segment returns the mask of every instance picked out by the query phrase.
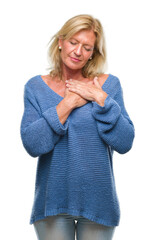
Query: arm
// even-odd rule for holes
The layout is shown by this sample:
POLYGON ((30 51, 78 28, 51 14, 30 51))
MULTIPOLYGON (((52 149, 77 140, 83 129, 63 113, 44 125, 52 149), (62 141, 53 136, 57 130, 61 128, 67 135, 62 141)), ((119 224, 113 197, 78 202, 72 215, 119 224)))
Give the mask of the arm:
POLYGON ((62 123, 60 124, 64 124, 70 114, 74 108, 71 104, 68 98, 64 98, 56 107, 57 112, 59 119, 59 121, 62 123))
POLYGON ((97 78, 94 78, 94 85, 87 84, 76 80, 67 80, 66 86, 70 89, 68 90, 78 94, 85 99, 92 101, 93 106, 92 110, 92 114, 96 121, 99 135, 103 139, 106 144, 110 146, 115 150, 120 153, 125 153, 131 149, 134 137, 134 128, 133 124, 128 115, 125 108, 123 98, 122 89, 118 78, 115 78, 115 83, 112 90, 113 94, 113 98, 104 91, 103 90, 97 80, 97 78))
POLYGON ((92 110, 92 114, 96 121, 98 132, 103 141, 113 149, 120 153, 125 153, 131 149, 134 137, 134 128, 133 124, 128 115, 125 108, 123 98, 122 89, 118 78, 115 78, 115 82, 113 86, 111 86, 111 91, 113 94, 113 98, 104 91, 103 90, 96 78, 94 78, 94 85, 90 84, 86 84, 86 83, 75 80, 67 80, 66 86, 70 89, 68 90, 78 94, 85 99, 91 101, 93 105, 92 110))
POLYGON ((134 137, 134 127, 132 122, 129 117, 128 113, 127 113, 124 105, 122 89, 119 81, 118 80, 117 87, 117 91, 114 97, 112 98, 108 95, 104 102, 103 106, 98 104, 98 103, 93 101, 92 104, 93 102, 92 114, 96 121, 99 135, 104 140, 106 144, 112 147, 112 149, 113 149, 122 154, 127 152, 131 149, 134 137))
POLYGON ((69 115, 73 109, 80 107, 86 104, 88 101, 84 99, 80 96, 77 94, 70 92, 66 87, 65 92, 65 96, 63 100, 57 105, 56 110, 57 108, 57 113, 59 117, 60 122, 61 122, 63 125, 69 115))
POLYGON ((38 105, 36 100, 31 91, 27 86, 25 86, 24 97, 24 113, 22 118, 20 130, 22 142, 26 150, 32 157, 36 157, 49 152, 52 151, 56 143, 59 141, 60 137, 66 134, 68 127, 68 120, 66 121, 68 115, 70 111, 70 107, 68 106, 67 102, 63 101, 65 105, 66 104, 63 112, 62 114, 58 105, 62 105, 61 101, 57 106, 59 114, 60 115, 61 115, 62 122, 61 124, 57 111, 56 106, 50 108, 45 111, 46 112, 41 113, 41 112, 38 105), (62 123, 66 122, 65 123, 64 126, 62 123))

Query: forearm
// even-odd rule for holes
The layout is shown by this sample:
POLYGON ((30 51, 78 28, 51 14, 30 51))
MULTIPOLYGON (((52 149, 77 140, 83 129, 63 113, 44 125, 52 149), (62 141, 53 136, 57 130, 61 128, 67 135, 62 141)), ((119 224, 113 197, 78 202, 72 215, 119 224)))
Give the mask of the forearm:
POLYGON ((96 121, 99 134, 106 144, 110 146, 116 151, 120 153, 125 153, 131 149, 134 137, 134 126, 127 113, 122 102, 117 99, 118 103, 108 95, 105 102, 103 107, 98 105, 94 101, 93 104, 92 113, 96 121), (118 101, 120 104, 119 106, 118 101))
POLYGON ((64 98, 57 106, 56 108, 59 119, 59 121, 62 123, 60 124, 64 124, 70 114, 74 108, 72 104, 71 103, 68 98, 64 98))

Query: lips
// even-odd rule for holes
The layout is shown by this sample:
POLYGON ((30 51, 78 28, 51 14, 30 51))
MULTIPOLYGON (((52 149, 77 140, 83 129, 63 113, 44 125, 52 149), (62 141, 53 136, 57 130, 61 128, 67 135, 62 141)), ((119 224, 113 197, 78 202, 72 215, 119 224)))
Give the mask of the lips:
POLYGON ((76 58, 70 57, 73 62, 79 62, 82 61, 76 58))

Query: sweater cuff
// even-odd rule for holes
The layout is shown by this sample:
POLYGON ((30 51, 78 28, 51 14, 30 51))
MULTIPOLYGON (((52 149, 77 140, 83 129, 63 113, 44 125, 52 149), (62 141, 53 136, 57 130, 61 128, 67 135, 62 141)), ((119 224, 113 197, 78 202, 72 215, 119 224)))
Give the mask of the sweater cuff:
POLYGON ((53 107, 52 107, 47 110, 42 114, 43 116, 46 120, 50 126, 57 134, 61 135, 65 135, 66 131, 67 132, 69 122, 67 119, 66 121, 63 126, 59 119, 56 108, 56 106, 55 106, 53 107))
POLYGON ((93 105, 92 110, 92 114, 96 120, 97 120, 113 124, 116 122, 121 112, 121 108, 120 107, 115 100, 114 100, 108 95, 106 99, 105 98, 104 106, 99 105, 98 103, 93 101, 92 103, 93 105))

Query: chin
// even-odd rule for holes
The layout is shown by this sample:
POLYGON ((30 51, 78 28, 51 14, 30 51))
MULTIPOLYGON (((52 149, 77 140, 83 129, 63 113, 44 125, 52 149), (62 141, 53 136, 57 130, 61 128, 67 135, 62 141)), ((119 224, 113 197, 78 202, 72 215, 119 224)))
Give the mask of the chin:
POLYGON ((67 67, 73 70, 78 70, 84 68, 80 66, 69 66, 67 67))
POLYGON ((86 65, 80 62, 78 63, 67 62, 65 65, 69 68, 75 70, 81 69, 86 65))

